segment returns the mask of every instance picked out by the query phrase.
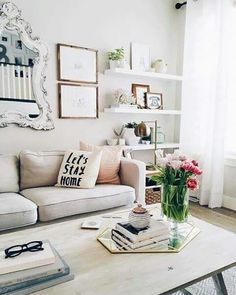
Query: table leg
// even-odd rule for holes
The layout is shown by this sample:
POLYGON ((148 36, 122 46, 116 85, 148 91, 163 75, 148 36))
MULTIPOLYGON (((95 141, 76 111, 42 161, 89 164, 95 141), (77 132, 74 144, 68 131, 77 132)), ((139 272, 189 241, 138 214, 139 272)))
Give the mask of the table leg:
POLYGON ((181 290, 181 292, 185 295, 192 295, 192 293, 191 293, 185 289, 181 290))
POLYGON ((222 273, 218 273, 218 274, 212 276, 212 278, 214 282, 217 294, 218 295, 228 295, 228 294, 225 284, 224 279, 222 273))

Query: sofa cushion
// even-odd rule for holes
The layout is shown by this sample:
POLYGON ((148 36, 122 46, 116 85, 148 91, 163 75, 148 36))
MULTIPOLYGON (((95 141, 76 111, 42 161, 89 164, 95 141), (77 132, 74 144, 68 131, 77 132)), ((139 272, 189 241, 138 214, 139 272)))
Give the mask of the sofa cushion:
POLYGON ((40 152, 22 151, 20 154, 20 170, 21 174, 20 185, 21 190, 23 189, 30 188, 46 186, 51 186, 56 184, 58 175, 62 161, 64 156, 64 152, 53 151, 45 152, 40 152))
POLYGON ((69 187, 74 188, 93 188, 96 182, 99 170, 102 152, 101 151, 91 152, 75 150, 68 150, 65 154, 59 173, 58 177, 57 186, 69 187))
POLYGON ((135 192, 132 187, 121 185, 113 185, 105 184, 103 185, 97 185, 92 189, 79 189, 59 187, 47 187, 27 189, 20 192, 25 196, 25 197, 33 201, 38 206, 39 216, 39 220, 44 221, 51 220, 62 217, 83 213, 101 210, 131 204, 135 199, 135 192))
POLYGON ((1 193, 0 196, 0 230, 4 230, 28 225, 36 223, 37 219, 37 206, 31 201, 25 198, 21 195, 16 193, 1 193))
POLYGON ((0 193, 11 192, 18 192, 19 190, 19 162, 17 157, 12 155, 0 155, 0 193))

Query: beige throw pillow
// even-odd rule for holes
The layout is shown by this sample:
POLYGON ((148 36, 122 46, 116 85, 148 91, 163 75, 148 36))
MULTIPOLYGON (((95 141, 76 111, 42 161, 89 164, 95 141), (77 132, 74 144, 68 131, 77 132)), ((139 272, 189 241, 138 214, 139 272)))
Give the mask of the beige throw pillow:
POLYGON ((97 181, 98 184, 120 184, 119 172, 120 168, 120 164, 123 148, 124 147, 116 146, 98 146, 81 142, 80 143, 80 149, 86 151, 102 151, 102 156, 101 161, 100 168, 97 181))
POLYGON ((102 153, 101 151, 90 152, 73 150, 68 150, 65 154, 59 173, 58 177, 57 186, 69 187, 74 188, 94 188, 98 175, 100 164, 102 153))
POLYGON ((0 193, 13 192, 19 192, 19 162, 17 157, 13 155, 0 155, 0 193))

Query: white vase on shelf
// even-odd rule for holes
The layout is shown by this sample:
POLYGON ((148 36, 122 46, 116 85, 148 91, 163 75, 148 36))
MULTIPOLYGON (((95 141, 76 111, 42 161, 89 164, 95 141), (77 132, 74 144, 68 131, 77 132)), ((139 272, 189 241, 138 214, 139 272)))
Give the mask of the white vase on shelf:
POLYGON ((115 68, 120 68, 129 70, 130 68, 130 67, 126 60, 124 59, 120 60, 109 60, 110 69, 113 70, 117 69, 115 68))
POLYGON ((155 61, 154 61, 153 65, 152 65, 157 73, 166 73, 167 71, 167 65, 164 60, 160 59, 159 59, 155 61))
POLYGON ((134 132, 135 129, 133 128, 125 128, 125 130, 123 138, 125 139, 126 145, 130 146, 134 145, 138 145, 140 140, 140 137, 137 137, 134 132))

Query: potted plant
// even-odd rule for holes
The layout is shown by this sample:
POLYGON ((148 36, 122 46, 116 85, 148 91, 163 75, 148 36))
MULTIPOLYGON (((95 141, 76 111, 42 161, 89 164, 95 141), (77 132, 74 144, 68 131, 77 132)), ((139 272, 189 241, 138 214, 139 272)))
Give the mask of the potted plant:
POLYGON ((126 124, 125 123, 124 128, 125 128, 124 137, 127 145, 131 146, 132 145, 138 145, 140 140, 140 137, 137 137, 135 134, 135 129, 137 125, 138 124, 134 122, 130 122, 126 124))
POLYGON ((123 137, 125 130, 123 125, 120 130, 113 129, 114 134, 117 136, 118 140, 118 145, 125 145, 125 139, 123 137))
POLYGON ((124 52, 124 48, 122 47, 120 48, 118 48, 113 51, 108 52, 108 56, 110 67, 110 69, 121 68, 125 68, 124 52))

